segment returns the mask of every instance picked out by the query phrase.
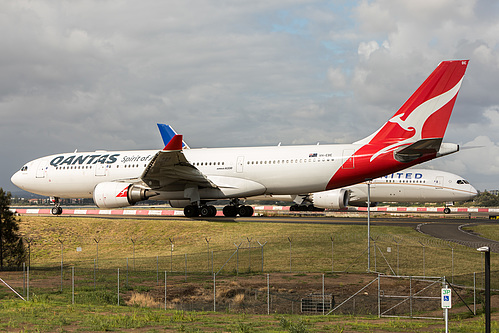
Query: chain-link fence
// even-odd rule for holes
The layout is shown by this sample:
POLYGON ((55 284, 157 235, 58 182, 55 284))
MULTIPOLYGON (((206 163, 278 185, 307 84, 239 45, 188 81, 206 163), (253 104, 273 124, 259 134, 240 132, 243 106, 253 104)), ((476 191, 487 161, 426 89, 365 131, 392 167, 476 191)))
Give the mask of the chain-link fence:
MULTIPOLYGON (((109 244, 103 240, 84 243, 56 241, 51 245, 44 244, 43 251, 50 251, 53 261, 41 266, 36 242, 31 244, 28 262, 20 269, 0 273, 0 277, 26 299, 47 298, 68 302, 96 304, 134 304, 163 308, 191 310, 241 311, 259 313, 335 313, 419 316, 422 311, 439 311, 436 288, 442 287, 429 276, 442 276, 468 299, 473 295, 479 304, 484 286, 484 255, 474 249, 450 242, 421 237, 416 238, 379 234, 372 234, 369 252, 364 236, 357 234, 334 234, 321 237, 302 235, 282 236, 280 241, 269 242, 265 237, 235 240, 232 248, 224 249, 206 239, 197 240, 205 243, 206 251, 190 252, 193 240, 170 240, 158 256, 142 256, 147 244, 135 240, 121 244, 109 244), (377 274, 400 277, 388 283, 388 279, 377 279, 377 274), (427 282, 433 286, 423 292, 417 291, 427 282), (113 253, 129 253, 129 256, 116 258, 113 253)), ((17 297, 9 288, 0 287, 0 297, 17 297)), ((499 289, 498 273, 492 272, 492 289, 499 289)))

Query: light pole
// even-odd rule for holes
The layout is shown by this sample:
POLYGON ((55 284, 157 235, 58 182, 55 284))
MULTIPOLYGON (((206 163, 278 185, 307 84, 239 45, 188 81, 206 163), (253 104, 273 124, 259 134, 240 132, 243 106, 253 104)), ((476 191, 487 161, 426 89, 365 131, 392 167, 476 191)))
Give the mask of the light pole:
POLYGON ((368 256, 367 271, 370 272, 370 238, 371 240, 370 231, 370 206, 371 202, 370 197, 370 187, 372 179, 371 178, 367 178, 366 180, 367 184, 367 188, 368 188, 367 192, 368 196, 367 201, 367 209, 368 215, 367 224, 368 232, 367 236, 368 240, 368 256))
POLYGON ((484 246, 477 249, 479 251, 485 253, 485 332, 490 333, 491 331, 490 300, 490 249, 488 246, 484 246))

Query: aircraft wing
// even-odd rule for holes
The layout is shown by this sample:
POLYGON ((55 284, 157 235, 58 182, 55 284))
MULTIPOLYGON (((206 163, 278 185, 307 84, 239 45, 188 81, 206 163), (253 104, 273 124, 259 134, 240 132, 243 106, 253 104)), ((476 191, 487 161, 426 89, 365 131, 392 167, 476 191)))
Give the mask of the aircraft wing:
POLYGON ((190 185, 195 185, 201 188, 218 188, 195 167, 187 161, 182 151, 182 135, 175 135, 162 151, 159 151, 153 158, 142 174, 141 179, 146 184, 153 190, 166 191, 183 191, 188 183, 190 185))

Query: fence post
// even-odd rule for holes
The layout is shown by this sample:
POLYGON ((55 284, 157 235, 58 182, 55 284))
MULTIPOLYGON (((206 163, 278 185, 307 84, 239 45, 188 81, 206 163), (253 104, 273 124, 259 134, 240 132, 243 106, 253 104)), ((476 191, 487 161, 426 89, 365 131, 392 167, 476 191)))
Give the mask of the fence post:
POLYGON ((94 292, 96 289, 96 259, 94 259, 93 275, 94 285, 94 292))
POLYGON ((100 238, 98 239, 94 238, 94 240, 96 244, 96 266, 98 269, 98 262, 99 246, 100 238))
POLYGON ((474 315, 476 315, 476 272, 474 272, 473 275, 473 287, 474 303, 474 315))
POLYGON ((334 239, 331 235, 330 237, 331 241, 331 246, 332 244, 331 248, 332 252, 331 253, 331 273, 334 273, 334 239))
POLYGON ((270 289, 269 278, 269 274, 267 274, 267 313, 269 316, 270 312, 270 289))
POLYGON ((187 254, 185 254, 185 282, 187 282, 187 254))
POLYGON ((165 311, 166 309, 166 270, 165 272, 165 311))
POLYGON ((63 241, 59 239, 58 241, 60 242, 61 246, 61 293, 63 290, 63 241))
POLYGON ((159 257, 158 255, 156 256, 157 260, 157 285, 159 285, 159 257))
MULTIPOLYGON (((211 238, 207 237, 205 237, 205 241, 207 242, 207 270, 209 273, 210 265, 210 253, 209 242, 211 238)), ((213 269, 212 272, 213 274, 213 269)))
POLYGON ((75 303, 74 298, 75 295, 74 290, 75 292, 74 288, 75 290, 74 281, 74 266, 72 266, 72 304, 74 304, 75 303))
POLYGON ((136 239, 131 238, 131 240, 133 244, 133 269, 135 272, 135 243, 136 239))
POLYGON ((237 276, 239 271, 238 266, 239 268, 238 261, 239 263, 238 257, 238 253, 239 249, 242 244, 242 242, 238 245, 237 245, 234 243, 233 243, 236 247, 236 274, 237 276))
POLYGON ((172 273, 172 261, 173 253, 174 243, 174 239, 170 238, 169 239, 169 240, 171 244, 171 251, 170 251, 171 253, 170 260, 171 258, 170 263, 170 273, 172 273))
POLYGON ((247 236, 247 238, 249 245, 249 268, 248 272, 251 273, 251 242, 252 238, 248 238, 247 236))
MULTIPOLYGON (((378 273, 378 318, 382 317, 381 316, 381 304, 380 299, 381 295, 380 286, 380 273, 378 273)), ((376 250, 376 247, 375 248, 376 250)))
POLYGON ((26 298, 28 302, 29 300, 29 289, 30 279, 29 275, 30 267, 29 265, 27 268, 27 281, 26 298))
POLYGON ((292 271, 292 241, 290 237, 287 237, 289 242, 289 256, 290 270, 290 274, 292 271))
POLYGON ((217 274, 213 273, 213 311, 216 312, 216 275, 217 274))
POLYGON ((266 245, 267 241, 262 245, 259 241, 257 241, 258 243, 261 247, 261 253, 262 261, 261 268, 262 266, 261 270, 263 274, 264 271, 264 246, 266 245))
POLYGON ((119 307, 120 303, 120 270, 118 267, 118 272, 117 289, 117 299, 118 297, 117 303, 119 307))
POLYGON ((322 307, 323 313, 321 314, 325 315, 325 280, 324 282, 325 278, 323 273, 322 276, 322 307))

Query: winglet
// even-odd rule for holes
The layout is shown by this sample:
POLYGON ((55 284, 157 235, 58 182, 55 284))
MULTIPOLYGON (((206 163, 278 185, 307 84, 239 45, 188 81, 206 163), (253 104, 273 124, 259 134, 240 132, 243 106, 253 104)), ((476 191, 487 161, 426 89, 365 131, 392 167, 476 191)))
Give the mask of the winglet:
POLYGON ((163 151, 171 151, 182 150, 182 139, 183 137, 184 136, 176 134, 164 148, 163 151))

